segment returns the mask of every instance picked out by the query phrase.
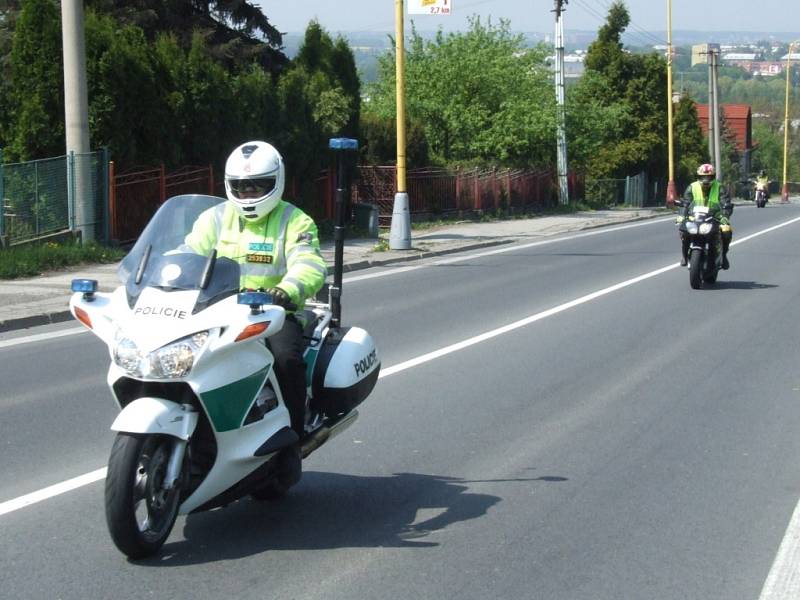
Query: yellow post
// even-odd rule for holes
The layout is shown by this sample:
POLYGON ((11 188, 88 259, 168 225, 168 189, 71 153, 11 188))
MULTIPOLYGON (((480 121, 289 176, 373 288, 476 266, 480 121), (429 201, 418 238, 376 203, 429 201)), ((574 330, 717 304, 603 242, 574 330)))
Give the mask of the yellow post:
POLYGON ((403 0, 395 0, 396 34, 396 134, 397 141, 396 145, 397 163, 397 192, 406 192, 406 148, 405 125, 404 62, 404 15, 403 0))
POLYGON ((405 124, 404 61, 404 5, 403 0, 395 0, 396 71, 396 119, 397 187, 395 195, 389 241, 390 250, 406 250, 411 249, 411 237, 409 199, 406 189, 406 129, 405 124))
POLYGON ((673 140, 673 90, 672 67, 673 55, 671 29, 671 0, 667 0, 667 54, 667 105, 668 127, 668 180, 666 201, 668 206, 673 206, 676 198, 676 193, 674 177, 673 140))
POLYGON ((789 193, 788 188, 788 140, 789 120, 788 116, 789 104, 789 87, 790 81, 791 59, 795 44, 799 40, 796 40, 790 43, 786 64, 785 108, 784 129, 783 170, 782 203, 788 202, 789 193))

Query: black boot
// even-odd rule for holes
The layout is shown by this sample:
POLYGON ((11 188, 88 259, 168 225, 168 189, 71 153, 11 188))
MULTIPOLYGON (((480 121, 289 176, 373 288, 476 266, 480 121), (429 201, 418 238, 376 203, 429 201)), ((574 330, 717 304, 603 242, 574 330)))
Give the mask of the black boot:
POLYGON ((727 257, 728 250, 731 242, 731 236, 723 235, 722 240, 722 269, 727 270, 731 267, 727 257))
POLYGON ((682 240, 682 245, 681 249, 682 253, 680 264, 680 266, 687 266, 688 262, 689 249, 690 245, 689 240, 682 240))

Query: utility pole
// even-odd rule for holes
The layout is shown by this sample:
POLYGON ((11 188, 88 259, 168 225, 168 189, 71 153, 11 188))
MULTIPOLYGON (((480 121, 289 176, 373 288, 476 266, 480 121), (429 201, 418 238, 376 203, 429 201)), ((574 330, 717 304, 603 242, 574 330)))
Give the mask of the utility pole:
POLYGON ((564 70, 564 47, 563 14, 564 6, 569 0, 555 0, 555 7, 554 11, 556 15, 555 28, 555 47, 556 53, 555 76, 555 87, 557 104, 556 108, 557 126, 557 164, 559 188, 559 200, 561 204, 569 204, 567 153, 567 147, 565 127, 565 93, 564 70))
POLYGON ((74 186, 70 186, 69 210, 73 211, 70 226, 80 231, 83 242, 94 240, 95 211, 93 204, 93 195, 90 191, 90 179, 87 160, 90 149, 88 118, 88 98, 86 76, 83 0, 61 0, 62 22, 62 35, 64 70, 66 150, 68 165, 68 181, 74 182, 74 186))
POLYGON ((708 148, 709 162, 714 163, 716 154, 715 149, 716 138, 715 133, 715 127, 716 120, 714 108, 715 104, 714 93, 715 88, 713 84, 714 71, 713 66, 713 58, 714 54, 713 49, 709 46, 707 51, 708 73, 708 148))
POLYGON ((723 174, 722 172, 721 151, 721 127, 720 106, 718 88, 718 59, 719 53, 718 50, 712 52, 711 56, 712 60, 713 79, 714 113, 714 133, 715 137, 714 148, 714 159, 716 171, 716 177, 721 183, 723 174))
POLYGON ((406 144, 404 74, 404 5, 403 0, 395 0, 396 88, 396 152, 397 156, 396 177, 397 181, 390 232, 389 246, 393 250, 407 250, 411 248, 411 236, 409 198, 406 186, 406 144))

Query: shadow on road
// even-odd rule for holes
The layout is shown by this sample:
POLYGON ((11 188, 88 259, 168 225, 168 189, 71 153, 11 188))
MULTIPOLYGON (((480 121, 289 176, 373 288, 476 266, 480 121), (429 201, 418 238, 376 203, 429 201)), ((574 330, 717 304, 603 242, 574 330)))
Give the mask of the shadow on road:
POLYGON ((715 289, 720 290, 726 289, 747 290, 769 289, 778 287, 778 285, 772 284, 764 284, 751 281, 734 281, 716 280, 718 281, 714 284, 706 286, 704 284, 703 288, 712 291, 715 289))
MULTIPOLYGON (((371 477, 315 472, 308 472, 283 500, 275 502, 261 502, 246 498, 222 509, 188 516, 184 521, 183 540, 167 543, 156 558, 136 562, 142 566, 167 567, 208 563, 245 557, 271 550, 306 550, 354 547, 431 547, 440 545, 433 534, 453 524, 478 518, 486 514, 489 508, 500 501, 501 497, 469 491, 468 483, 476 483, 457 478, 408 473, 384 477, 371 477)), ((548 477, 506 480, 516 482, 559 482, 566 478, 548 477)))

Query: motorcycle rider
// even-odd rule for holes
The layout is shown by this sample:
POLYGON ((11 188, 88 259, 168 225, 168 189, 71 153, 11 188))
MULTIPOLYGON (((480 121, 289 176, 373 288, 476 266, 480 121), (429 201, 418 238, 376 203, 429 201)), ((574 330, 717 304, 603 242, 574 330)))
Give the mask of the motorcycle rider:
POLYGON ((326 264, 320 253, 318 230, 313 220, 299 208, 282 199, 285 181, 285 170, 282 157, 272 145, 263 141, 251 141, 238 146, 227 159, 224 178, 228 201, 202 213, 184 242, 196 252, 207 256, 216 247, 219 256, 235 260, 241 267, 241 287, 247 289, 261 289, 272 295, 274 304, 284 307, 287 313, 283 328, 269 339, 269 345, 275 358, 275 369, 290 415, 292 428, 302 439, 304 426, 306 392, 303 331, 294 311, 302 309, 306 299, 314 297, 324 283, 327 273, 326 264))
POLYGON ((766 199, 770 198, 769 197, 769 188, 768 190, 769 180, 766 172, 763 168, 759 173, 759 174, 755 181, 755 189, 756 193, 760 190, 764 191, 766 199))
MULTIPOLYGON (((732 229, 729 218, 734 210, 727 191, 716 178, 716 174, 714 166, 710 164, 701 164, 697 171, 698 180, 690 184, 684 192, 683 201, 678 204, 683 207, 683 220, 687 219, 692 213, 693 205, 705 206, 709 207, 711 214, 720 221, 720 234, 722 242, 722 269, 728 270, 730 265, 727 256, 732 237, 732 229)), ((687 235, 680 230, 682 250, 681 266, 687 266, 690 242, 687 235)))

